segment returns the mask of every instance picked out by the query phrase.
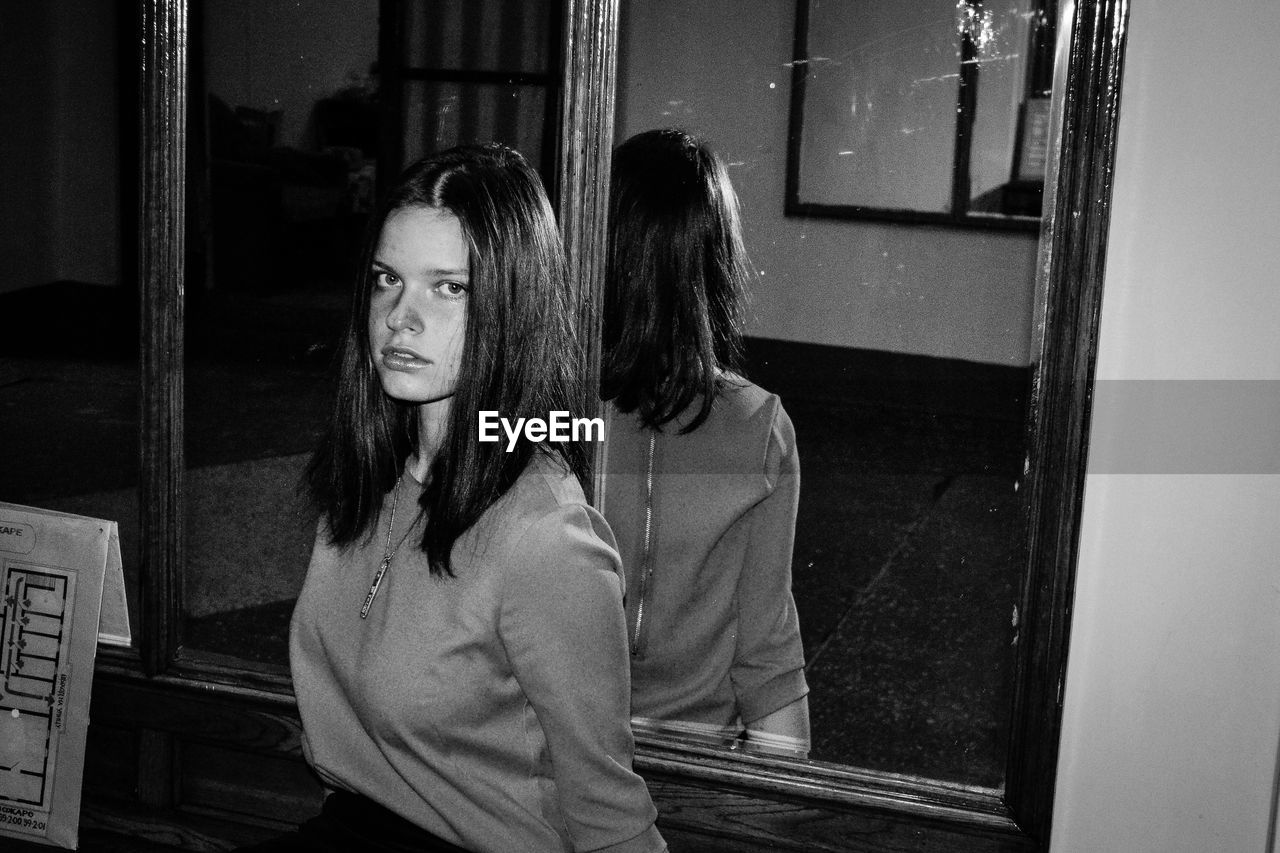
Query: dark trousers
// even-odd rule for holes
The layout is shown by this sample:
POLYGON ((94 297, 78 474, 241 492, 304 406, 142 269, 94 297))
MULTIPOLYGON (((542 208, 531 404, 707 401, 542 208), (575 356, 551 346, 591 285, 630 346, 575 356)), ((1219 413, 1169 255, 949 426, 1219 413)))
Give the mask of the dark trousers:
POLYGON ((445 841, 363 796, 339 790, 326 797, 320 815, 305 822, 296 831, 251 846, 239 848, 237 853, 352 853, 357 850, 373 853, 469 853, 463 848, 445 841))

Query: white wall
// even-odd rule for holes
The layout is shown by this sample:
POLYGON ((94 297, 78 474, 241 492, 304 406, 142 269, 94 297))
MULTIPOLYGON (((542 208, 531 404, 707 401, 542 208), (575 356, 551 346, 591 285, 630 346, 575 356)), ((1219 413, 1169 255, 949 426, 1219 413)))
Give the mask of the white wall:
POLYGON ((724 155, 743 205, 748 250, 762 277, 754 288, 755 323, 749 334, 790 340, 1017 365, 1028 364, 1036 235, 785 217, 783 210, 795 3, 778 0, 631 0, 623 4, 617 141, 645 129, 674 126, 703 134, 724 155))
MULTIPOLYGON (((1143 435, 1164 446, 1185 445, 1187 425, 1204 418, 1156 417, 1131 394, 1115 393, 1123 380, 1280 380, 1280 116, 1279 5, 1272 0, 1134 2, 1121 107, 1115 197, 1103 304, 1098 377, 1111 384, 1095 417, 1086 494, 1052 842, 1053 853, 1268 851, 1280 726, 1280 453, 1236 460, 1229 474, 1126 473, 1115 449, 1143 435)), ((1273 448, 1280 420, 1255 417, 1242 428, 1263 434, 1252 446, 1273 448)), ((1196 439, 1216 457, 1215 434, 1207 429, 1196 439)), ((1277 391, 1270 383, 1252 387, 1271 398, 1261 409, 1273 408, 1277 391)), ((1168 472, 1195 466, 1169 453, 1168 472)))

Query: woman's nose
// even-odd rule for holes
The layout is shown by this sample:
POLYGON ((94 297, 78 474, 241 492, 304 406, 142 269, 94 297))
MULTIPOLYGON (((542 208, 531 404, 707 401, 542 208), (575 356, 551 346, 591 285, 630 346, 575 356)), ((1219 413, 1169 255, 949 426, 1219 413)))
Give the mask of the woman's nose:
POLYGON ((409 331, 420 332, 423 328, 423 321, 420 313, 413 304, 407 293, 402 292, 388 314, 386 321, 388 328, 394 331, 409 331))

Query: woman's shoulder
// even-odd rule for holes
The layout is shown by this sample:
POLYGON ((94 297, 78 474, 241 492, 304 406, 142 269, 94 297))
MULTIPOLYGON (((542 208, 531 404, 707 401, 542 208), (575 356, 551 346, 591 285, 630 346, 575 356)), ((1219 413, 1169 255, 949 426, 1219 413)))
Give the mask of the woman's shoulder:
MULTIPOLYGON (((726 373, 722 374, 712 407, 706 419, 693 432, 679 436, 682 442, 707 446, 708 451, 730 448, 739 448, 752 455, 773 439, 780 428, 784 432, 790 432, 790 421, 778 396, 738 375, 726 373)), ((691 407, 692 411, 682 414, 673 433, 690 421, 697 407, 691 407)))
POLYGON ((795 438, 794 427, 778 396, 738 375, 726 373, 722 377, 715 403, 707 420, 690 435, 703 445, 704 452, 729 457, 742 466, 741 471, 758 466, 769 483, 775 483, 782 468, 791 467, 795 454, 795 438))
POLYGON ((525 468, 513 485, 511 491, 522 513, 535 517, 540 517, 561 508, 569 508, 587 505, 584 491, 579 481, 557 452, 540 449, 535 451, 525 468))
POLYGON ((615 538, 603 516, 586 502, 583 490, 570 470, 558 460, 558 455, 538 451, 514 485, 478 524, 474 532, 481 544, 478 561, 497 571, 490 576, 504 589, 502 600, 525 599, 537 590, 562 589, 568 593, 580 589, 581 583, 604 584, 606 590, 620 591, 622 583, 621 563, 615 538))
POLYGON ((615 548, 614 538, 603 518, 591 507, 577 478, 556 453, 539 450, 535 453, 513 485, 478 524, 486 529, 486 538, 508 553, 516 548, 526 552, 531 548, 543 547, 556 548, 556 539, 574 542, 597 540, 609 551, 615 548))
MULTIPOLYGON (((701 435, 704 440, 723 432, 739 435, 752 432, 767 435, 777 420, 789 420, 779 396, 734 373, 725 372, 720 374, 712 406, 706 418, 696 429, 689 433, 681 433, 702 411, 703 397, 697 398, 661 429, 664 434, 679 435, 683 438, 701 435)), ((647 434, 647 430, 641 423, 637 413, 620 411, 614 400, 604 402, 605 411, 615 430, 620 428, 639 434, 647 434)))
POLYGON ((721 375, 717 395, 712 413, 730 421, 771 424, 776 415, 782 411, 781 399, 777 395, 736 374, 727 372, 721 375))

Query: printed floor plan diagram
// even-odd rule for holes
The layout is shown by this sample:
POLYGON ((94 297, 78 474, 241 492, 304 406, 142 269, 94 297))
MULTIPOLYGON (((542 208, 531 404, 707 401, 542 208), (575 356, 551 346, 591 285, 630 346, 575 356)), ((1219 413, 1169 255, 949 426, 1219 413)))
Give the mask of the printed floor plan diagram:
POLYGON ((3 605, 0 609, 0 723, 0 801, 41 811, 48 811, 66 688, 68 649, 76 573, 6 561, 3 576, 3 605))

